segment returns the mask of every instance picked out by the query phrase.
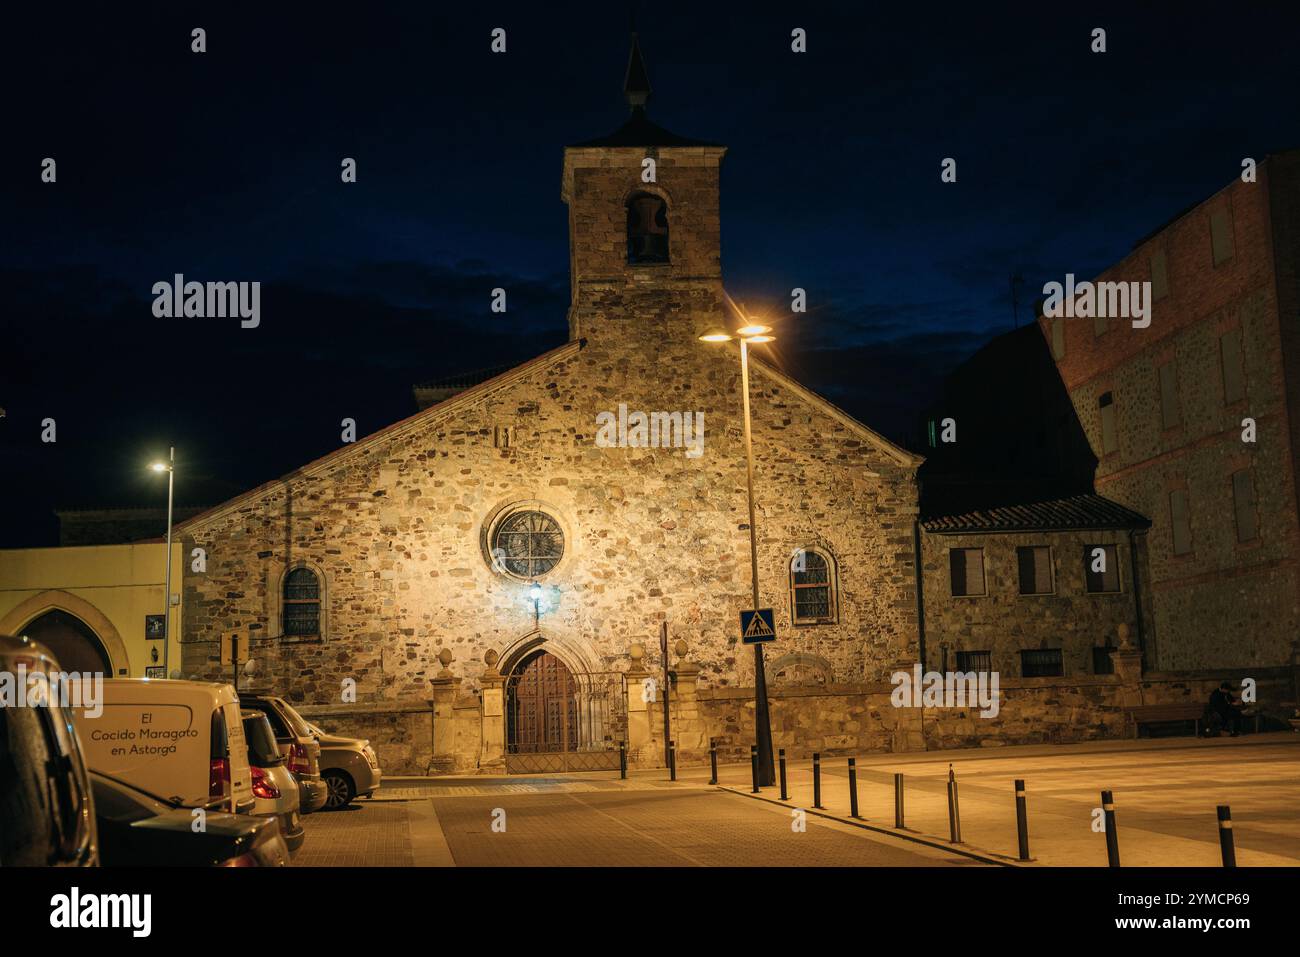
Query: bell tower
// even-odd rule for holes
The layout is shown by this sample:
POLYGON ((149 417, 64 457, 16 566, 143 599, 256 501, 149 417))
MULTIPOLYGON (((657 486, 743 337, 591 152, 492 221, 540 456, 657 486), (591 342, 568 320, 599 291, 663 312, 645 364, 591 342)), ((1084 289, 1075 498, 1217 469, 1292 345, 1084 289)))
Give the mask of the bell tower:
POLYGON ((720 252, 719 174, 725 147, 679 136, 650 121, 646 110, 652 87, 634 32, 623 87, 630 114, 625 124, 606 136, 568 146, 564 153, 562 197, 568 206, 571 272, 570 338, 594 340, 685 340, 718 325, 723 306, 720 252))

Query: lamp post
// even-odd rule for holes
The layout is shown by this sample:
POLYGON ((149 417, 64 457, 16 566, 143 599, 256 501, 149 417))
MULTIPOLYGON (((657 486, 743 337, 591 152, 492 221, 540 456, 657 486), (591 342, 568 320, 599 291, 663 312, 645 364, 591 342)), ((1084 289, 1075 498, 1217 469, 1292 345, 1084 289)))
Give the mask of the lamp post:
POLYGON ((167 526, 163 640, 164 644, 163 659, 164 678, 170 677, 169 662, 171 590, 172 555, 171 551, 172 539, 174 478, 174 447, 169 447, 169 458, 167 462, 154 462, 151 467, 155 472, 168 472, 168 503, 167 526))
MULTIPOLYGON (((760 344, 774 341, 770 327, 750 323, 738 330, 734 335, 724 332, 713 332, 699 337, 701 341, 715 343, 739 340, 741 365, 750 545, 751 561, 752 607, 756 610, 760 607, 756 534, 756 515, 753 482, 754 468, 749 390, 748 347, 751 343, 760 344)), ((763 642, 754 642, 755 660, 755 731, 758 756, 758 779, 760 784, 769 786, 775 783, 769 708, 766 687, 763 642)))

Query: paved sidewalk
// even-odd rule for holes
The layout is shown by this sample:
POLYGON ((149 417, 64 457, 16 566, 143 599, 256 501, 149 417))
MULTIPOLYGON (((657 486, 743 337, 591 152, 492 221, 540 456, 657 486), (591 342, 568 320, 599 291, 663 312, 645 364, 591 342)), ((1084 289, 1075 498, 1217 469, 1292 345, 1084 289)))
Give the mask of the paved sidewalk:
MULTIPOLYGON (((907 833, 944 844, 949 837, 946 783, 949 763, 958 775, 962 837, 968 849, 1010 862, 1018 856, 1013 779, 1025 778, 1032 862, 1052 866, 1107 865, 1105 834, 1091 829, 1102 788, 1114 791, 1121 861, 1126 866, 1221 866, 1215 805, 1231 805, 1239 866, 1294 866, 1300 862, 1300 735, 1284 732, 1222 739, 1191 738, 1096 742, 1083 744, 857 756, 860 815, 871 825, 893 831, 893 772, 905 773, 905 821, 907 833)), ((849 817, 847 755, 822 758, 822 803, 834 816, 849 817)), ((799 760, 787 763, 790 806, 812 807, 811 761, 799 760)), ((720 784, 747 796, 752 786, 747 764, 720 767, 720 784)), ((679 770, 679 779, 692 784, 708 780, 708 767, 679 770)), ((779 786, 762 790, 763 798, 779 800, 779 786)), ((633 776, 664 775, 664 771, 637 771, 633 776)))

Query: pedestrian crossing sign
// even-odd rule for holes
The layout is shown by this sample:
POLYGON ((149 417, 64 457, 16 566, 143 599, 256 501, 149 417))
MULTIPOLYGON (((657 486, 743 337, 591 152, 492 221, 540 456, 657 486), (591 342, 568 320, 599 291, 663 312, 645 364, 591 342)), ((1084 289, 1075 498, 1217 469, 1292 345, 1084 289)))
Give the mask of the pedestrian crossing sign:
POLYGON ((775 640, 774 616, 772 608, 763 608, 752 610, 744 610, 740 612, 740 619, 742 642, 746 644, 752 644, 775 640))

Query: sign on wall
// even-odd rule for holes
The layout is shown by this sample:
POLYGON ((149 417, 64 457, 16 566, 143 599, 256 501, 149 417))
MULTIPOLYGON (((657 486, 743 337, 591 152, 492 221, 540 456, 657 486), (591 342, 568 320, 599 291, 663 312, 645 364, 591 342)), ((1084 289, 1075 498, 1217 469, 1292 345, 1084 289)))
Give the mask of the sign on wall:
POLYGON ((165 626, 165 616, 161 614, 145 616, 145 635, 146 639, 155 640, 160 640, 164 638, 165 626))

